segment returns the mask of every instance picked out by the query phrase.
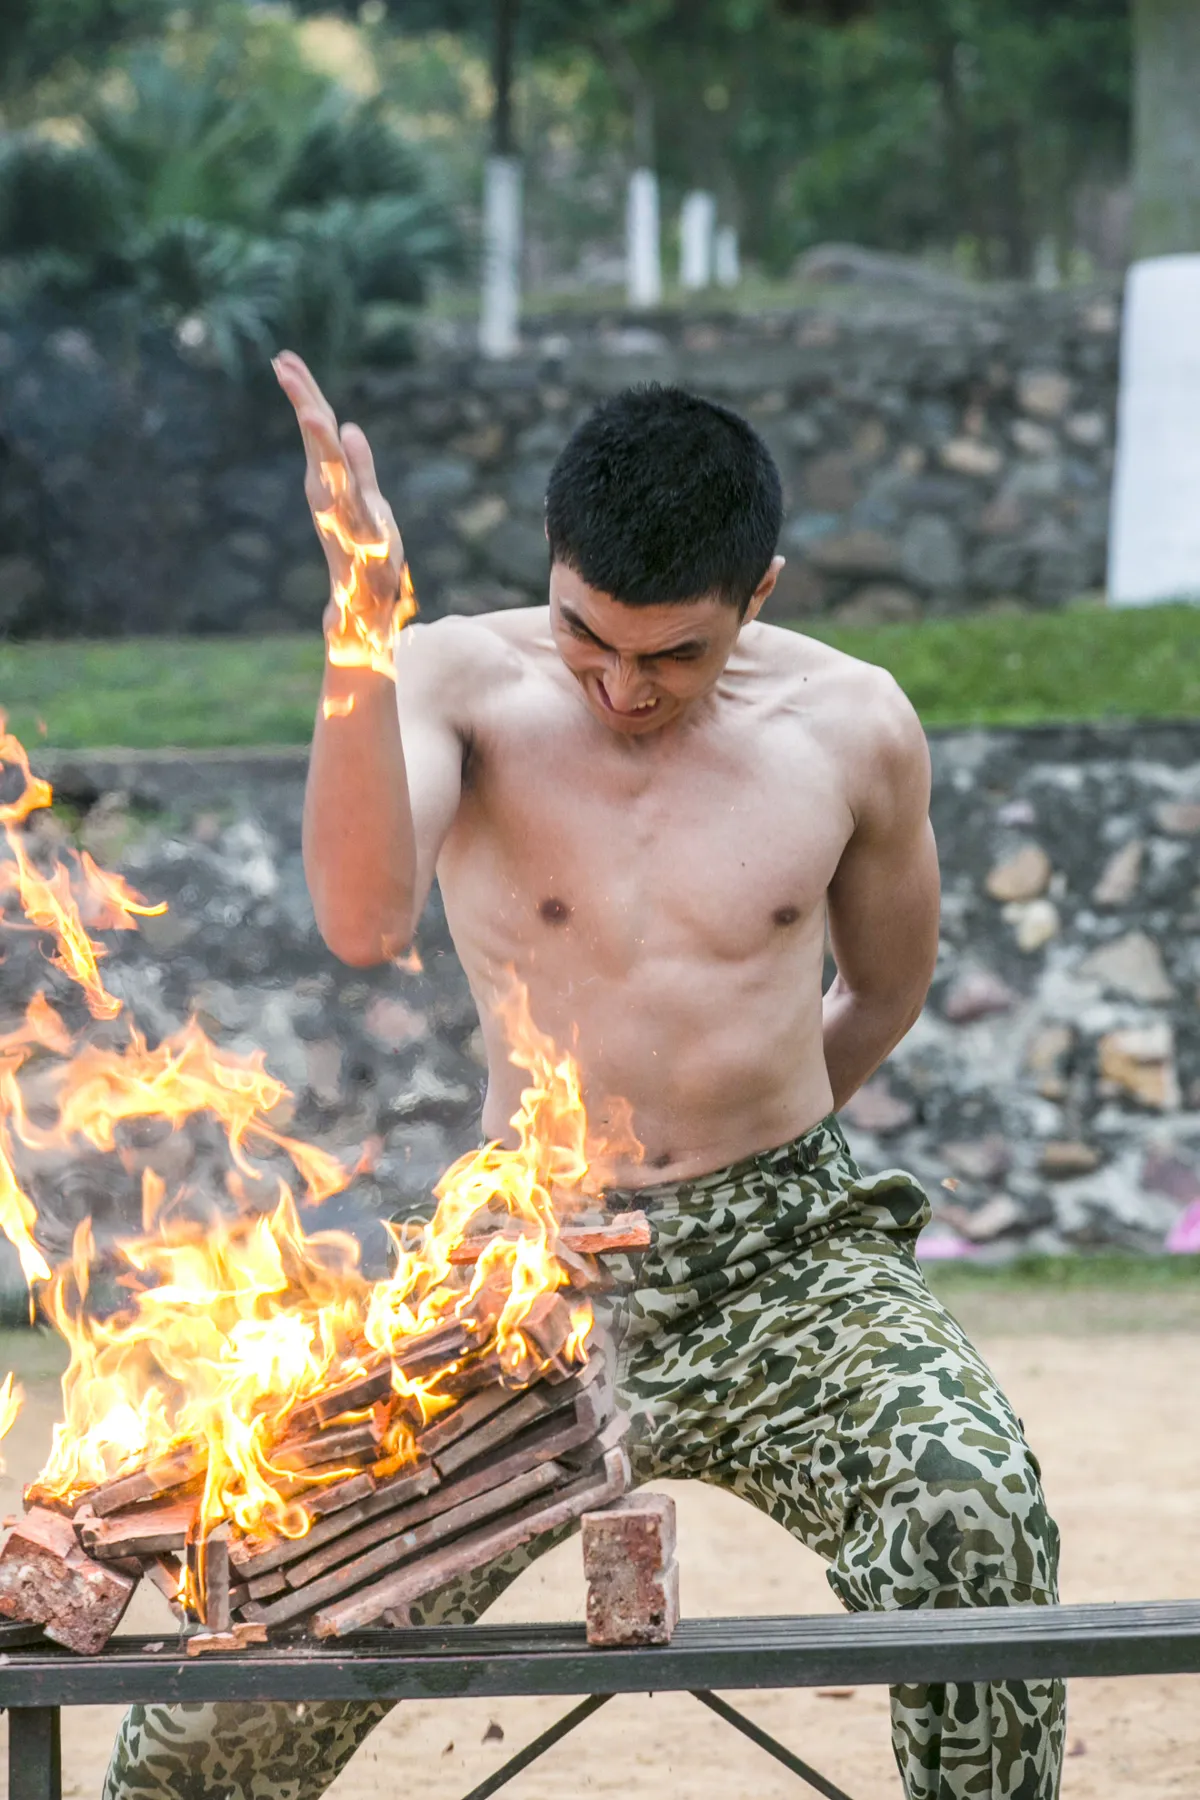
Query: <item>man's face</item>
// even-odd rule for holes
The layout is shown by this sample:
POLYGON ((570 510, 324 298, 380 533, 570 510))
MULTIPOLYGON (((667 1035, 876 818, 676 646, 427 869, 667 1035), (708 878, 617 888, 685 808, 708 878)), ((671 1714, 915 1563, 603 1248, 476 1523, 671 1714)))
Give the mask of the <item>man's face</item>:
POLYGON ((634 607, 589 586, 567 565, 555 561, 550 578, 550 619, 555 645, 563 661, 579 683, 592 713, 608 727, 624 736, 642 736, 659 730, 677 719, 715 686, 731 653, 743 621, 735 607, 714 599, 634 607))

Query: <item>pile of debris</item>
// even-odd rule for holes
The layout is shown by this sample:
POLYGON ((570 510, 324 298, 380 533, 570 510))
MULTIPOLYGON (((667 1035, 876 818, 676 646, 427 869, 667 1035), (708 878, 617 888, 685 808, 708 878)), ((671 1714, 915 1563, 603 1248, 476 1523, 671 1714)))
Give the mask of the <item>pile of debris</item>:
MULTIPOLYGON (((96 1653, 116 1628, 142 1576, 159 1586, 190 1633, 188 1654, 235 1649, 299 1630, 330 1639, 374 1624, 409 1625, 414 1602, 518 1547, 619 1499, 630 1485, 625 1416, 616 1409, 610 1345, 594 1324, 585 1341, 563 1290, 538 1294, 519 1328, 529 1354, 523 1370, 501 1369, 484 1290, 474 1292, 472 1316, 454 1318, 407 1340, 292 1410, 268 1456, 287 1515, 287 1532, 243 1532, 231 1521, 202 1525, 207 1460, 203 1447, 185 1446, 65 1500, 31 1486, 24 1518, 10 1522, 0 1553, 0 1616, 43 1625, 47 1638, 83 1653, 96 1653), (402 1459, 382 1454, 399 1418, 409 1422, 412 1442, 402 1459), (426 1422, 409 1387, 420 1380, 425 1394, 452 1401, 426 1422)), ((566 1225, 555 1250, 577 1288, 602 1285, 595 1256, 645 1247, 650 1233, 642 1215, 630 1214, 597 1226, 566 1225)), ((454 1254, 464 1264, 478 1258, 481 1240, 468 1237, 454 1254)))

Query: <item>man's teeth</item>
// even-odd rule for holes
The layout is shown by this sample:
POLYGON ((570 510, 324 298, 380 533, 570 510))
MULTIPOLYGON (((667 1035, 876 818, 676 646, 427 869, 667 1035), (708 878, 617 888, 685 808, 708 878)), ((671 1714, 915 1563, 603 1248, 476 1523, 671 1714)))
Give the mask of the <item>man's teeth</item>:
POLYGON ((644 711, 648 710, 657 704, 657 699, 652 699, 639 703, 631 710, 638 711, 644 711))

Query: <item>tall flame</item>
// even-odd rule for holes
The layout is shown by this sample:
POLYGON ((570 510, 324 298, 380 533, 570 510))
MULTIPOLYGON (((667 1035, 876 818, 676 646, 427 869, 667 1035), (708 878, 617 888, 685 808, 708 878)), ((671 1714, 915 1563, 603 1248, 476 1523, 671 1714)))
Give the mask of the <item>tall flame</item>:
MULTIPOLYGON (((555 1254, 560 1220, 595 1181, 598 1146, 590 1141, 577 1064, 534 1027, 524 992, 514 983, 502 1006, 516 1063, 528 1078, 513 1124, 515 1148, 493 1143, 458 1160, 438 1182, 434 1218, 423 1226, 391 1227, 393 1266, 385 1280, 366 1280, 355 1239, 338 1231, 305 1229, 290 1187, 253 1160, 282 1151, 315 1202, 345 1186, 352 1176, 328 1152, 284 1135, 272 1121, 289 1092, 266 1070, 262 1053, 238 1056, 213 1044, 195 1020, 154 1046, 131 1024, 123 1045, 71 1033, 44 993, 31 997, 22 1022, 0 1036, 0 1221, 45 1312, 71 1350, 63 1387, 64 1416, 35 1492, 55 1502, 72 1502, 96 1484, 168 1457, 196 1473, 200 1534, 229 1519, 243 1532, 304 1533, 312 1518, 297 1494, 349 1471, 329 1466, 298 1481, 283 1452, 295 1408, 349 1379, 390 1364, 392 1394, 370 1419, 378 1473, 398 1468, 414 1456, 414 1429, 454 1402, 443 1384, 465 1354, 492 1356, 501 1378, 528 1380, 545 1359, 524 1327, 536 1302, 568 1284, 570 1272, 555 1254), (160 1120, 175 1131, 200 1114, 220 1122, 229 1153, 229 1180, 275 1196, 268 1208, 229 1218, 211 1200, 198 1219, 196 1194, 170 1194, 152 1167, 142 1170, 142 1231, 99 1251, 88 1219, 77 1228, 69 1259, 53 1270, 36 1239, 38 1213, 18 1174, 22 1153, 67 1152, 80 1145, 117 1156, 129 1121, 160 1120), (449 1322, 464 1328, 440 1368, 404 1373, 405 1343, 449 1322), (455 1261, 453 1250, 474 1230, 488 1239, 475 1262, 455 1261), (39 1106, 34 1115, 22 1089, 23 1070, 37 1061, 39 1106)), ((112 1020, 122 1004, 98 982, 99 951, 84 924, 81 906, 90 906, 96 929, 132 929, 139 917, 158 911, 116 877, 77 857, 78 895, 63 861, 39 879, 57 898, 60 910, 29 913, 31 852, 21 835, 53 795, 0 721, 0 763, 20 776, 20 793, 0 813, 17 879, 0 885, 0 894, 15 892, 24 916, 3 922, 50 933, 52 967, 78 984, 95 1018, 112 1020)), ((589 1302, 576 1298, 562 1355, 584 1361, 593 1318, 589 1302)), ((11 1383, 0 1391, 0 1432, 14 1399, 11 1383)), ((613 1149, 630 1148, 628 1131, 613 1149)))

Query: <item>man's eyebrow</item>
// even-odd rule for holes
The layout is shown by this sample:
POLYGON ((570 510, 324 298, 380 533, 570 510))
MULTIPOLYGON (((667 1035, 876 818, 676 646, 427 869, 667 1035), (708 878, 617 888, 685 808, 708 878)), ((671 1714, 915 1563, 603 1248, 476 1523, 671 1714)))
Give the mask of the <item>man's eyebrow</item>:
MULTIPOLYGON (((677 644, 667 646, 658 651, 645 653, 638 657, 640 661, 655 660, 662 657, 690 653, 701 654, 708 649, 707 639, 690 639, 677 644)), ((611 650, 611 646, 601 639, 567 603, 560 602, 560 614, 571 628, 587 636, 599 647, 611 650)))
POLYGON ((560 602, 560 611, 562 616, 571 627, 587 636, 600 647, 607 649, 613 648, 596 635, 575 610, 564 602, 560 602))

